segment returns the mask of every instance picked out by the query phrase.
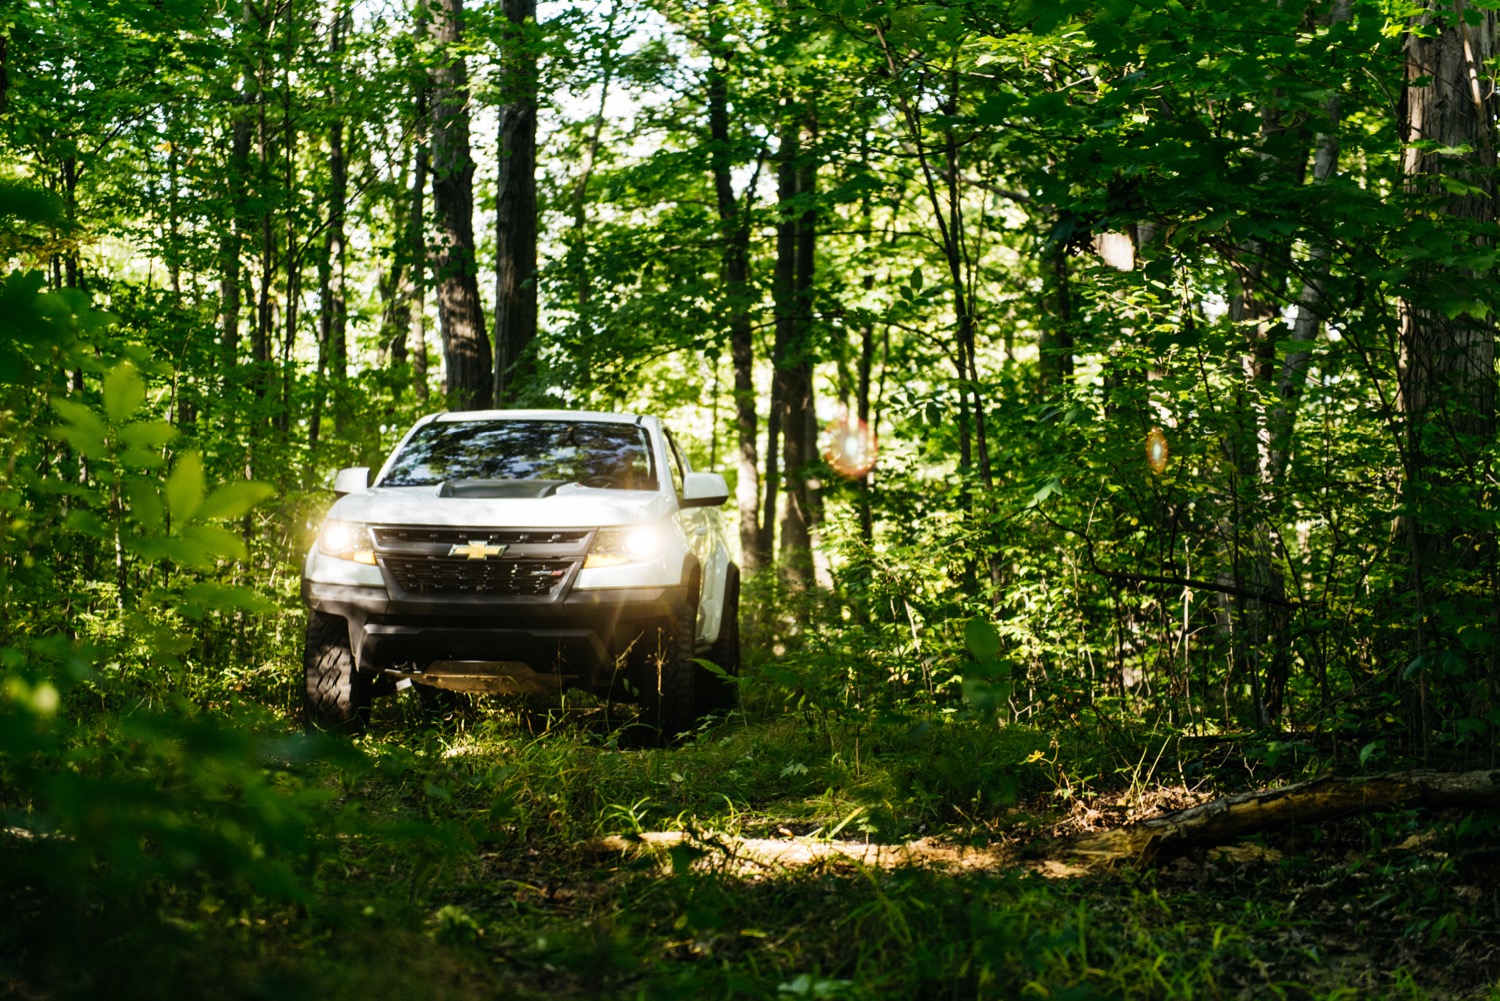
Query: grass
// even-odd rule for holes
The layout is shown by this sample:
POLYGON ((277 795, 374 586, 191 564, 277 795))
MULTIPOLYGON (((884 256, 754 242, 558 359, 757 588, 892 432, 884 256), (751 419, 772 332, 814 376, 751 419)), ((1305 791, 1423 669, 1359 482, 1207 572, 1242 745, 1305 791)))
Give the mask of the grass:
MULTIPOLYGON (((696 843, 636 855, 598 850, 597 838, 656 830, 899 842, 921 836, 984 843, 1042 838, 1078 802, 1143 795, 1138 761, 1159 759, 1159 741, 1116 747, 1087 735, 911 715, 836 720, 812 714, 736 716, 671 749, 623 750, 582 711, 535 734, 508 712, 488 711, 434 727, 403 702, 389 709, 359 742, 309 745, 329 752, 249 765, 314 817, 304 838, 246 837, 241 854, 209 871, 148 846, 132 880, 98 881, 125 862, 97 851, 73 886, 35 875, 36 844, 0 841, 0 888, 10 919, 0 925, 0 996, 37 997, 408 998, 1211 998, 1494 997, 1496 881, 1436 855, 1388 854, 1414 821, 1406 815, 1332 829, 1299 850, 1235 861, 1196 857, 1147 874, 1121 869, 1054 881, 1016 869, 959 872, 913 867, 878 869, 833 859, 783 870, 739 871, 696 843), (270 859, 296 884, 289 889, 251 879, 270 859)), ((156 788, 197 796, 211 782, 242 785, 180 813, 182 825, 224 826, 240 796, 268 794, 212 755, 252 755, 241 741, 222 750, 143 754, 120 767, 152 766, 156 788)), ((284 735, 267 733, 268 746, 289 755, 284 735)))

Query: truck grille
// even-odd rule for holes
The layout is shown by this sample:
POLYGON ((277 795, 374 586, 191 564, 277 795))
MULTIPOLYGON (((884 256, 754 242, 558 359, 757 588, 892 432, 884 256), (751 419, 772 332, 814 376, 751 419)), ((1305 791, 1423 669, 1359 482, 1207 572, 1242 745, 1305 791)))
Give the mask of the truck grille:
POLYGON ((412 526, 414 527, 378 527, 374 529, 378 545, 384 547, 413 543, 422 544, 463 545, 473 541, 504 545, 555 545, 572 546, 580 544, 590 534, 588 529, 570 530, 536 529, 527 530, 412 526))
POLYGON ((571 560, 526 559, 506 560, 475 560, 440 557, 402 557, 386 555, 383 563, 401 589, 410 594, 442 594, 550 597, 562 586, 574 564, 571 560))

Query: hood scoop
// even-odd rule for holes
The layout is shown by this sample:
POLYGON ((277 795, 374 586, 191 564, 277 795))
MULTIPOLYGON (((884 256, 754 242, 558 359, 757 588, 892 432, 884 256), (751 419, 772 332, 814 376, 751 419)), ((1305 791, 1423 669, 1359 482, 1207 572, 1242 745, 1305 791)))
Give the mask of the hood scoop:
POLYGON ((447 498, 493 499, 543 498, 551 495, 568 480, 525 479, 461 479, 446 481, 439 488, 437 496, 447 498))

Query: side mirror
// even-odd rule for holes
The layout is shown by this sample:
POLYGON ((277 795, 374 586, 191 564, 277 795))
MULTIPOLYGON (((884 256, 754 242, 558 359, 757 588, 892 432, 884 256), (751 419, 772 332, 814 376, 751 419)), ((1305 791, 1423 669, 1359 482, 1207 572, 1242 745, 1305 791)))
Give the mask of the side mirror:
POLYGON ((369 487, 370 475, 371 471, 369 467, 352 467, 340 470, 336 475, 333 486, 336 497, 340 497, 353 493, 365 492, 369 487))
POLYGON ((727 484, 723 476, 717 473, 692 472, 685 475, 682 497, 680 503, 682 507, 712 507, 721 505, 728 500, 729 494, 727 484))

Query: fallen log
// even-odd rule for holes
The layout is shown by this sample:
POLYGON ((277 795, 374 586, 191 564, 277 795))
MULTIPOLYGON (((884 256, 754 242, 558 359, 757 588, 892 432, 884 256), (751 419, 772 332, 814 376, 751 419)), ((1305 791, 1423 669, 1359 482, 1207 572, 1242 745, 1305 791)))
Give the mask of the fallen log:
POLYGON ((1355 778, 1326 775, 1278 789, 1235 795, 1118 828, 1072 836, 1048 854, 1087 856, 1096 861, 1118 860, 1151 866, 1195 847, 1222 843, 1246 835, 1384 809, 1419 806, 1500 809, 1500 769, 1455 773, 1415 770, 1370 777, 1355 778))

